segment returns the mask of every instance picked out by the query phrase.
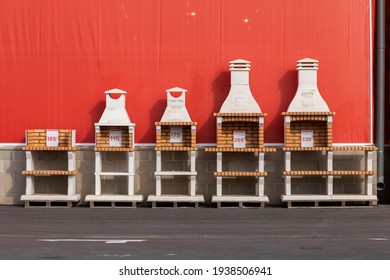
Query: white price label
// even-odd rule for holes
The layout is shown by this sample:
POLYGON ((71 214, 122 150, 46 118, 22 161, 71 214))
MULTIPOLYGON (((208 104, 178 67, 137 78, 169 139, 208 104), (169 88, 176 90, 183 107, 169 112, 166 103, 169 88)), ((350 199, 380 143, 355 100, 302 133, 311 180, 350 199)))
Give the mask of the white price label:
POLYGON ((313 134, 313 130, 301 130, 301 147, 305 147, 312 148, 314 145, 313 134))
POLYGON ((246 146, 246 132, 241 130, 236 130, 238 131, 233 131, 233 147, 236 148, 245 148, 246 146))
POLYGON ((47 129, 46 132, 46 146, 49 147, 58 147, 59 145, 59 133, 57 129, 47 129))
POLYGON ((110 147, 121 147, 122 145, 122 134, 121 130, 116 130, 112 129, 114 130, 110 130, 109 137, 109 143, 110 147))
POLYGON ((182 143, 182 135, 183 135, 182 131, 182 127, 170 127, 170 142, 173 143, 182 143))

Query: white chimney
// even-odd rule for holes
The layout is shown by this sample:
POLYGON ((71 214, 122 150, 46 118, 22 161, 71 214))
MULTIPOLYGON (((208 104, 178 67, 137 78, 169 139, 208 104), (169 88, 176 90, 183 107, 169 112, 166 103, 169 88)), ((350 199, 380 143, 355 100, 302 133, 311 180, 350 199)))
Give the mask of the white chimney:
POLYGON ((106 91, 105 90, 106 98, 106 107, 97 125, 102 125, 100 126, 109 125, 129 125, 131 122, 126 110, 125 105, 125 95, 127 92, 116 88, 106 91), (119 93, 119 98, 113 98, 112 94, 118 95, 119 93))
POLYGON ((185 94, 187 90, 177 87, 176 87, 166 90, 167 94, 167 106, 161 120, 161 122, 191 122, 191 119, 185 105, 185 94), (178 93, 182 93, 179 95, 181 96, 175 97, 170 94, 174 92, 178 93))
POLYGON ((251 92, 249 85, 249 81, 250 61, 245 60, 241 59, 230 61, 231 81, 231 87, 229 93, 220 110, 220 113, 261 113, 261 109, 254 98, 251 92))
POLYGON ((298 79, 298 88, 294 97, 288 108, 287 112, 330 112, 329 108, 324 100, 321 96, 318 89, 317 82, 318 60, 307 58, 297 61, 298 79))

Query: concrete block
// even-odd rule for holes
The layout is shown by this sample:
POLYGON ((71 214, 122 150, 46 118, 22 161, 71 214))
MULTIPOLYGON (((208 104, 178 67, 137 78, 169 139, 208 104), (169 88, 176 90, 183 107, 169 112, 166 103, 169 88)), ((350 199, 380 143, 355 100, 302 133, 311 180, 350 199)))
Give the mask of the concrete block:
POLYGON ((128 162, 126 161, 118 161, 114 163, 114 168, 115 172, 128 172, 128 162))
POLYGON ((269 189, 266 185, 266 195, 280 196, 279 197, 280 199, 281 194, 284 194, 285 192, 285 187, 284 183, 275 183, 274 185, 273 183, 269 189), (267 191, 269 190, 270 192, 267 191))
POLYGON ((207 184, 214 181, 215 180, 215 176, 214 176, 213 172, 205 172, 199 173, 198 171, 198 174, 196 178, 198 184, 207 184))
POLYGON ((184 162, 182 161, 163 161, 162 164, 162 171, 181 171, 185 170, 184 166, 184 162))
POLYGON ((247 160, 233 160, 228 162, 228 170, 231 171, 254 171, 256 167, 256 162, 247 160))
POLYGON ((78 160, 85 161, 94 161, 95 159, 95 152, 92 150, 88 151, 80 151, 76 152, 76 157, 78 160))
POLYGON ((211 161, 216 160, 216 156, 217 156, 215 152, 206 152, 203 150, 198 150, 197 155, 197 160, 211 161))
POLYGON ((277 194, 269 194, 271 195, 267 195, 269 199, 270 203, 266 205, 283 205, 283 202, 281 200, 281 195, 277 194))
POLYGON ((94 161, 84 160, 80 161, 78 161, 78 168, 79 172, 84 174, 85 173, 93 173, 94 171, 95 166, 94 165, 94 161))
MULTIPOLYGON (((298 194, 325 194, 325 192, 323 192, 320 184, 300 184, 298 187, 298 194)), ((325 185, 325 182, 324 183, 325 185)))
POLYGON ((105 159, 107 161, 127 161, 127 153, 117 152, 107 152, 105 153, 101 153, 106 157, 102 159, 105 159))
POLYGON ((156 169, 156 165, 155 161, 141 161, 139 162, 139 166, 138 170, 141 172, 145 172, 152 171, 154 172, 156 169))
POLYGON ((26 152, 21 150, 14 150, 12 153, 12 160, 17 161, 25 161, 26 159, 26 152))
POLYGON ((9 161, 13 159, 13 152, 8 150, 0 150, 0 160, 5 160, 9 161))
POLYGON ((173 156, 173 160, 179 161, 183 161, 190 160, 190 153, 185 151, 182 151, 178 152, 174 152, 172 156, 173 156))
POLYGON ((135 152, 135 161, 144 161, 142 160, 148 161, 152 160, 152 153, 155 154, 155 152, 150 150, 140 150, 135 152))
POLYGON ((10 194, 0 194, 0 204, 7 205, 23 205, 23 204, 20 200, 20 195, 10 194))
POLYGON ((206 170, 207 172, 211 172, 212 173, 217 171, 217 163, 216 161, 212 161, 206 162, 205 160, 206 164, 206 170))

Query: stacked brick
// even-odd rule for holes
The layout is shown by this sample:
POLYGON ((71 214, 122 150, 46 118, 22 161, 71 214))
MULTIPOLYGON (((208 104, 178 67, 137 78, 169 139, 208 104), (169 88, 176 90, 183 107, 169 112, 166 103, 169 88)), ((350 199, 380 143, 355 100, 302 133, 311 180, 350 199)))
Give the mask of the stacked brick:
POLYGON ((284 112, 283 115, 285 116, 289 116, 290 120, 289 122, 285 124, 285 148, 290 149, 301 148, 301 130, 313 130, 313 148, 307 149, 308 150, 314 150, 318 148, 328 147, 332 147, 332 123, 328 121, 328 116, 331 116, 335 114, 334 112, 284 112))
POLYGON ((354 171, 354 170, 343 171, 339 170, 341 171, 283 171, 283 175, 286 176, 295 176, 314 175, 326 176, 333 175, 335 176, 340 175, 373 175, 376 173, 373 171, 358 170, 354 171))
POLYGON ((27 145, 22 149, 25 150, 77 150, 73 145, 72 136, 72 130, 68 129, 62 129, 58 130, 58 147, 47 147, 46 144, 47 143, 46 136, 46 129, 35 129, 31 130, 26 130, 26 141, 27 145))
POLYGON ((267 172, 240 172, 230 171, 227 171, 223 172, 214 172, 214 176, 218 176, 233 177, 263 177, 267 176, 267 172))
POLYGON ((196 128, 197 122, 156 122, 156 146, 155 151, 197 151, 196 142, 196 128), (171 127, 182 127, 182 143, 171 143, 171 127))
POLYGON ((260 119, 267 115, 263 113, 214 113, 214 116, 220 117, 220 121, 217 124, 217 148, 210 148, 205 150, 215 152, 217 151, 246 152, 255 152, 260 150, 264 148, 264 130, 263 123, 260 119), (236 130, 241 130, 245 131, 245 137, 246 143, 245 148, 234 148, 234 131, 238 131, 236 130))
POLYGON ((133 151, 133 135, 129 132, 129 128, 126 126, 100 126, 99 128, 99 132, 96 133, 96 142, 95 151, 133 151), (111 147, 110 144, 110 130, 121 130, 121 137, 122 135, 121 143, 121 147, 111 147))

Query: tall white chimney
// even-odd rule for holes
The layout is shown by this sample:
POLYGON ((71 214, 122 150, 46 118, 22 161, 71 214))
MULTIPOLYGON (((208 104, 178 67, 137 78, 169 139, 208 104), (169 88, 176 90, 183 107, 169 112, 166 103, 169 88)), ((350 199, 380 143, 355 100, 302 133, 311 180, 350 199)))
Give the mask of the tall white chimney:
POLYGON ((220 110, 220 113, 261 113, 261 109, 254 98, 251 92, 249 85, 249 76, 250 66, 251 62, 246 60, 240 59, 230 61, 231 81, 231 87, 229 93, 220 110))
POLYGON ((106 91, 105 90, 106 98, 106 107, 97 125, 103 126, 106 125, 129 125, 131 122, 126 110, 125 105, 125 96, 127 92, 116 88, 106 91), (119 98, 114 98, 114 95, 119 95, 119 98))
POLYGON ((320 94, 317 86, 317 82, 318 60, 307 58, 297 61, 298 81, 298 88, 294 97, 288 108, 287 112, 330 112, 329 108, 324 100, 320 94))
POLYGON ((162 117, 161 122, 191 122, 191 119, 185 105, 185 95, 187 91, 188 90, 177 87, 176 87, 166 90, 167 94, 167 106, 162 117), (171 92, 172 93, 180 93, 180 96, 176 97, 172 96, 171 92))

